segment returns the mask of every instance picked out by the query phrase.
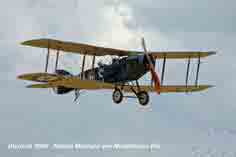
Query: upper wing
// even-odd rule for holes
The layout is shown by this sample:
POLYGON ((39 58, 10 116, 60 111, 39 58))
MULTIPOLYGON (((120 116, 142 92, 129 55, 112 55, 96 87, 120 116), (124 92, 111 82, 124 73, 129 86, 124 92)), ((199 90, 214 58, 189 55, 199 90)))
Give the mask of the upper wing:
POLYGON ((23 42, 22 45, 31 46, 33 47, 48 48, 56 50, 60 50, 62 51, 75 53, 91 55, 100 56, 109 55, 122 56, 137 55, 142 53, 144 52, 134 51, 130 51, 117 49, 101 47, 97 46, 90 45, 79 43, 70 42, 51 39, 37 39, 35 40, 31 40, 23 42))
POLYGON ((167 51, 163 52, 151 52, 150 54, 156 59, 161 58, 172 59, 176 59, 193 58, 197 58, 201 57, 199 58, 205 57, 216 54, 216 52, 214 51, 210 51, 206 52, 202 51, 167 51))
MULTIPOLYGON (((143 54, 143 52, 141 51, 134 51, 117 49, 101 47, 97 46, 79 43, 49 39, 34 39, 36 40, 31 40, 23 42, 22 41, 22 45, 30 46, 34 47, 47 48, 69 52, 83 54, 99 56, 109 55, 122 56, 126 56, 143 54)), ((159 52, 150 52, 151 55, 155 58, 161 58, 176 59, 191 58, 206 57, 210 55, 216 54, 216 52, 212 51, 208 52, 198 51, 179 51, 181 52, 175 51, 161 51, 159 52)))

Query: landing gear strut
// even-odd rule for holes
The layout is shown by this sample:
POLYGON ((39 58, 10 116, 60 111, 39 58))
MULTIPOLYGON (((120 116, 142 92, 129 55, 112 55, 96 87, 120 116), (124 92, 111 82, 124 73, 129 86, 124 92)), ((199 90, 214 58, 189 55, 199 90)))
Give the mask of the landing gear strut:
POLYGON ((149 103, 149 96, 147 92, 146 91, 142 91, 139 85, 138 80, 136 80, 136 84, 138 92, 136 92, 136 91, 131 85, 131 89, 133 92, 137 97, 139 101, 140 105, 145 106, 149 103))
POLYGON ((146 106, 149 102, 149 96, 147 92, 142 90, 141 89, 137 80, 136 81, 136 87, 137 87, 135 90, 134 86, 135 86, 134 84, 130 86, 129 86, 132 91, 135 95, 136 96, 123 96, 122 90, 123 90, 124 85, 121 86, 121 88, 116 87, 113 93, 112 98, 114 103, 118 104, 122 102, 123 98, 123 97, 130 98, 137 98, 141 106, 146 106))
POLYGON ((113 102, 117 104, 121 103, 121 102, 123 99, 123 95, 120 89, 116 88, 113 93, 112 98, 113 98, 113 102))

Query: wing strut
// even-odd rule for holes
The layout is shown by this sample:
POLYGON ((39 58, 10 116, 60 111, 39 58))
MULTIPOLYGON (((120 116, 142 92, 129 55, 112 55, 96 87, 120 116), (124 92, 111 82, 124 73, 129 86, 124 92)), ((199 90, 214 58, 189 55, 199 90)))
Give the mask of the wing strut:
POLYGON ((188 85, 189 73, 190 65, 191 59, 189 56, 188 61, 187 68, 186 77, 185 83, 186 85, 186 89, 188 85))
POLYGON ((94 69, 95 64, 96 56, 93 56, 92 65, 92 69, 94 69))
POLYGON ((94 54, 92 62, 92 69, 94 77, 93 76, 94 81, 96 77, 95 74, 95 64, 96 56, 94 54))
POLYGON ((198 86, 198 80, 199 76, 200 64, 200 55, 199 53, 198 60, 197 71, 195 83, 195 86, 198 86))
POLYGON ((45 68, 45 72, 47 72, 48 68, 49 57, 50 53, 50 44, 48 39, 48 45, 47 52, 46 63, 45 68))
POLYGON ((163 85, 164 77, 165 70, 166 60, 166 54, 164 57, 162 69, 161 80, 161 85, 163 85))
POLYGON ((59 57, 59 48, 57 51, 56 58, 55 71, 57 70, 59 57))
POLYGON ((82 67, 81 78, 83 81, 84 77, 84 69, 86 58, 86 53, 83 57, 82 67))

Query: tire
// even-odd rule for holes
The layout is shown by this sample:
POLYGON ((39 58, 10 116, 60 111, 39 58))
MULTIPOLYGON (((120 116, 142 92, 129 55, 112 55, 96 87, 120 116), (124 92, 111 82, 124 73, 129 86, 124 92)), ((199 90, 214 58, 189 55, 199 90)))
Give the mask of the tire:
POLYGON ((120 89, 115 89, 112 96, 113 100, 113 102, 117 104, 121 103, 121 102, 123 99, 123 95, 120 89))
POLYGON ((147 92, 146 91, 142 91, 137 94, 137 95, 140 105, 145 106, 149 103, 149 96, 147 92))

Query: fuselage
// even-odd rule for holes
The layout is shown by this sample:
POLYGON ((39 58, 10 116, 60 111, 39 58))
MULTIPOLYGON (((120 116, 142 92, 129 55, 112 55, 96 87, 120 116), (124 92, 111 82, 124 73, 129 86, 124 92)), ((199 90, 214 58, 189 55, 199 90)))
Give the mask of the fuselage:
MULTIPOLYGON (((93 69, 89 69, 76 76, 82 78, 80 79, 93 80, 100 81, 110 83, 121 83, 121 84, 137 80, 139 79, 149 71, 149 66, 147 59, 145 55, 136 55, 138 56, 134 56, 124 57, 120 59, 113 59, 112 63, 110 64, 103 64, 99 63, 97 67, 93 69)), ((65 94, 73 90, 72 88, 58 87, 53 90, 58 94, 65 94)), ((56 70, 56 73, 60 75, 68 76, 72 76, 73 75, 64 70, 56 70)), ((152 57, 151 59, 152 61, 155 66, 155 61, 152 57)))
MULTIPOLYGON (((86 70, 83 74, 79 75, 85 78, 85 79, 102 81, 110 83, 123 83, 140 79, 143 75, 144 75, 149 71, 148 64, 147 60, 145 55, 139 55, 137 56, 132 56, 126 57, 119 59, 113 59, 112 63, 110 65, 104 64, 99 64, 99 66, 93 69, 86 70)), ((152 58, 153 64, 155 64, 155 62, 152 58)))

